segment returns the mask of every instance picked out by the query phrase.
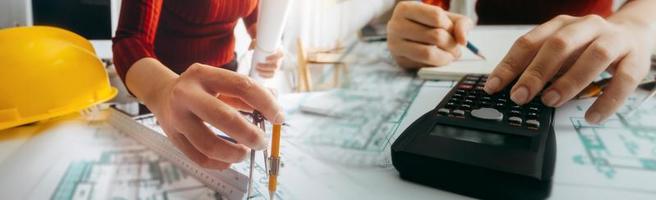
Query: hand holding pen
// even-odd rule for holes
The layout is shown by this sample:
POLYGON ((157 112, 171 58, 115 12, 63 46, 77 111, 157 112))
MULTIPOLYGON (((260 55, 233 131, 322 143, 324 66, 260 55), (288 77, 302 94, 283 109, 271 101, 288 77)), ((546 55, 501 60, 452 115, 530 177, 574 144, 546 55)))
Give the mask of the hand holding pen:
MULTIPOLYGON (((461 56, 461 46, 466 46, 471 50, 477 49, 472 44, 467 42, 467 33, 473 28, 474 24, 468 17, 446 11, 439 7, 418 2, 412 1, 405 1, 399 3, 395 8, 393 15, 389 22, 387 27, 388 45, 390 52, 398 64, 402 67, 409 69, 414 69, 429 66, 438 66, 445 65, 455 60, 461 56)), ((475 50, 477 54, 481 54, 475 50)))

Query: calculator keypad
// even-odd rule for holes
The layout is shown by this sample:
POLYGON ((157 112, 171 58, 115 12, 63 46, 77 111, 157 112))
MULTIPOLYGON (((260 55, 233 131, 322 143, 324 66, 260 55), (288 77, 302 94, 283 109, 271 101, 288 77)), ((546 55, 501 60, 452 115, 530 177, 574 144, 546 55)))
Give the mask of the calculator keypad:
POLYGON ((437 109, 438 114, 446 117, 460 119, 473 119, 505 124, 510 127, 532 130, 538 130, 545 123, 541 123, 541 112, 546 108, 541 102, 539 97, 534 98, 532 101, 524 105, 518 105, 511 101, 509 95, 510 87, 495 94, 489 95, 483 89, 488 75, 467 75, 457 84, 447 99, 444 99, 445 103, 440 104, 437 109))

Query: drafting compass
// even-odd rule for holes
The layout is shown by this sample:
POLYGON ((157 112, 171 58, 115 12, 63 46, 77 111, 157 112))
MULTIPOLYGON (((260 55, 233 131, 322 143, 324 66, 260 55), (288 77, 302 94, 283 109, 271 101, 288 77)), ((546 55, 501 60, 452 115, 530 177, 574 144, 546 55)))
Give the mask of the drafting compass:
MULTIPOLYGON (((254 179, 253 172, 254 172, 256 151, 255 150, 251 150, 250 155, 249 177, 248 189, 247 194, 247 199, 251 198, 252 194, 253 186, 253 177, 254 179)), ((254 125, 259 127, 262 131, 266 133, 265 122, 264 117, 257 111, 255 111, 251 114, 252 118, 252 122, 254 125)), ((264 160, 265 172, 268 172, 268 160, 267 162, 268 154, 268 150, 266 149, 264 150, 263 151, 263 156, 264 160)), ((267 174, 269 173, 264 173, 267 174)))

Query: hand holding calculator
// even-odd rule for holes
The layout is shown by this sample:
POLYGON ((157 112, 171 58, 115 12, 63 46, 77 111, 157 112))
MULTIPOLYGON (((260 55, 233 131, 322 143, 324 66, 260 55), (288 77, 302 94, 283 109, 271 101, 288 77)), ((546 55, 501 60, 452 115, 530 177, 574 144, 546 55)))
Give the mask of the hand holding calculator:
POLYGON ((498 198, 509 199, 522 197, 543 198, 549 196, 555 160, 555 145, 553 131, 553 122, 554 108, 544 106, 538 96, 525 105, 517 105, 510 100, 509 87, 495 94, 489 95, 482 89, 487 79, 487 75, 470 74, 462 78, 458 83, 434 109, 429 111, 407 128, 392 145, 392 161, 402 178, 478 198, 498 198))

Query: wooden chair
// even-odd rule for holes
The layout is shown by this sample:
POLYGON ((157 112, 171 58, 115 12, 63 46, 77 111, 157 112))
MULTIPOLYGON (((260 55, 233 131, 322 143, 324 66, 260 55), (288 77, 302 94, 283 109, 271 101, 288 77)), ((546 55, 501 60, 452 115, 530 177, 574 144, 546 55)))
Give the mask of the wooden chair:
POLYGON ((298 37, 297 43, 298 77, 296 91, 299 92, 307 92, 311 91, 322 90, 339 87, 341 86, 340 74, 344 73, 344 77, 348 78, 348 72, 347 65, 341 61, 342 54, 338 51, 328 51, 308 53, 305 49, 302 40, 298 37), (332 81, 327 83, 321 83, 315 87, 313 81, 312 74, 310 68, 313 65, 333 65, 335 68, 332 77, 332 81))

